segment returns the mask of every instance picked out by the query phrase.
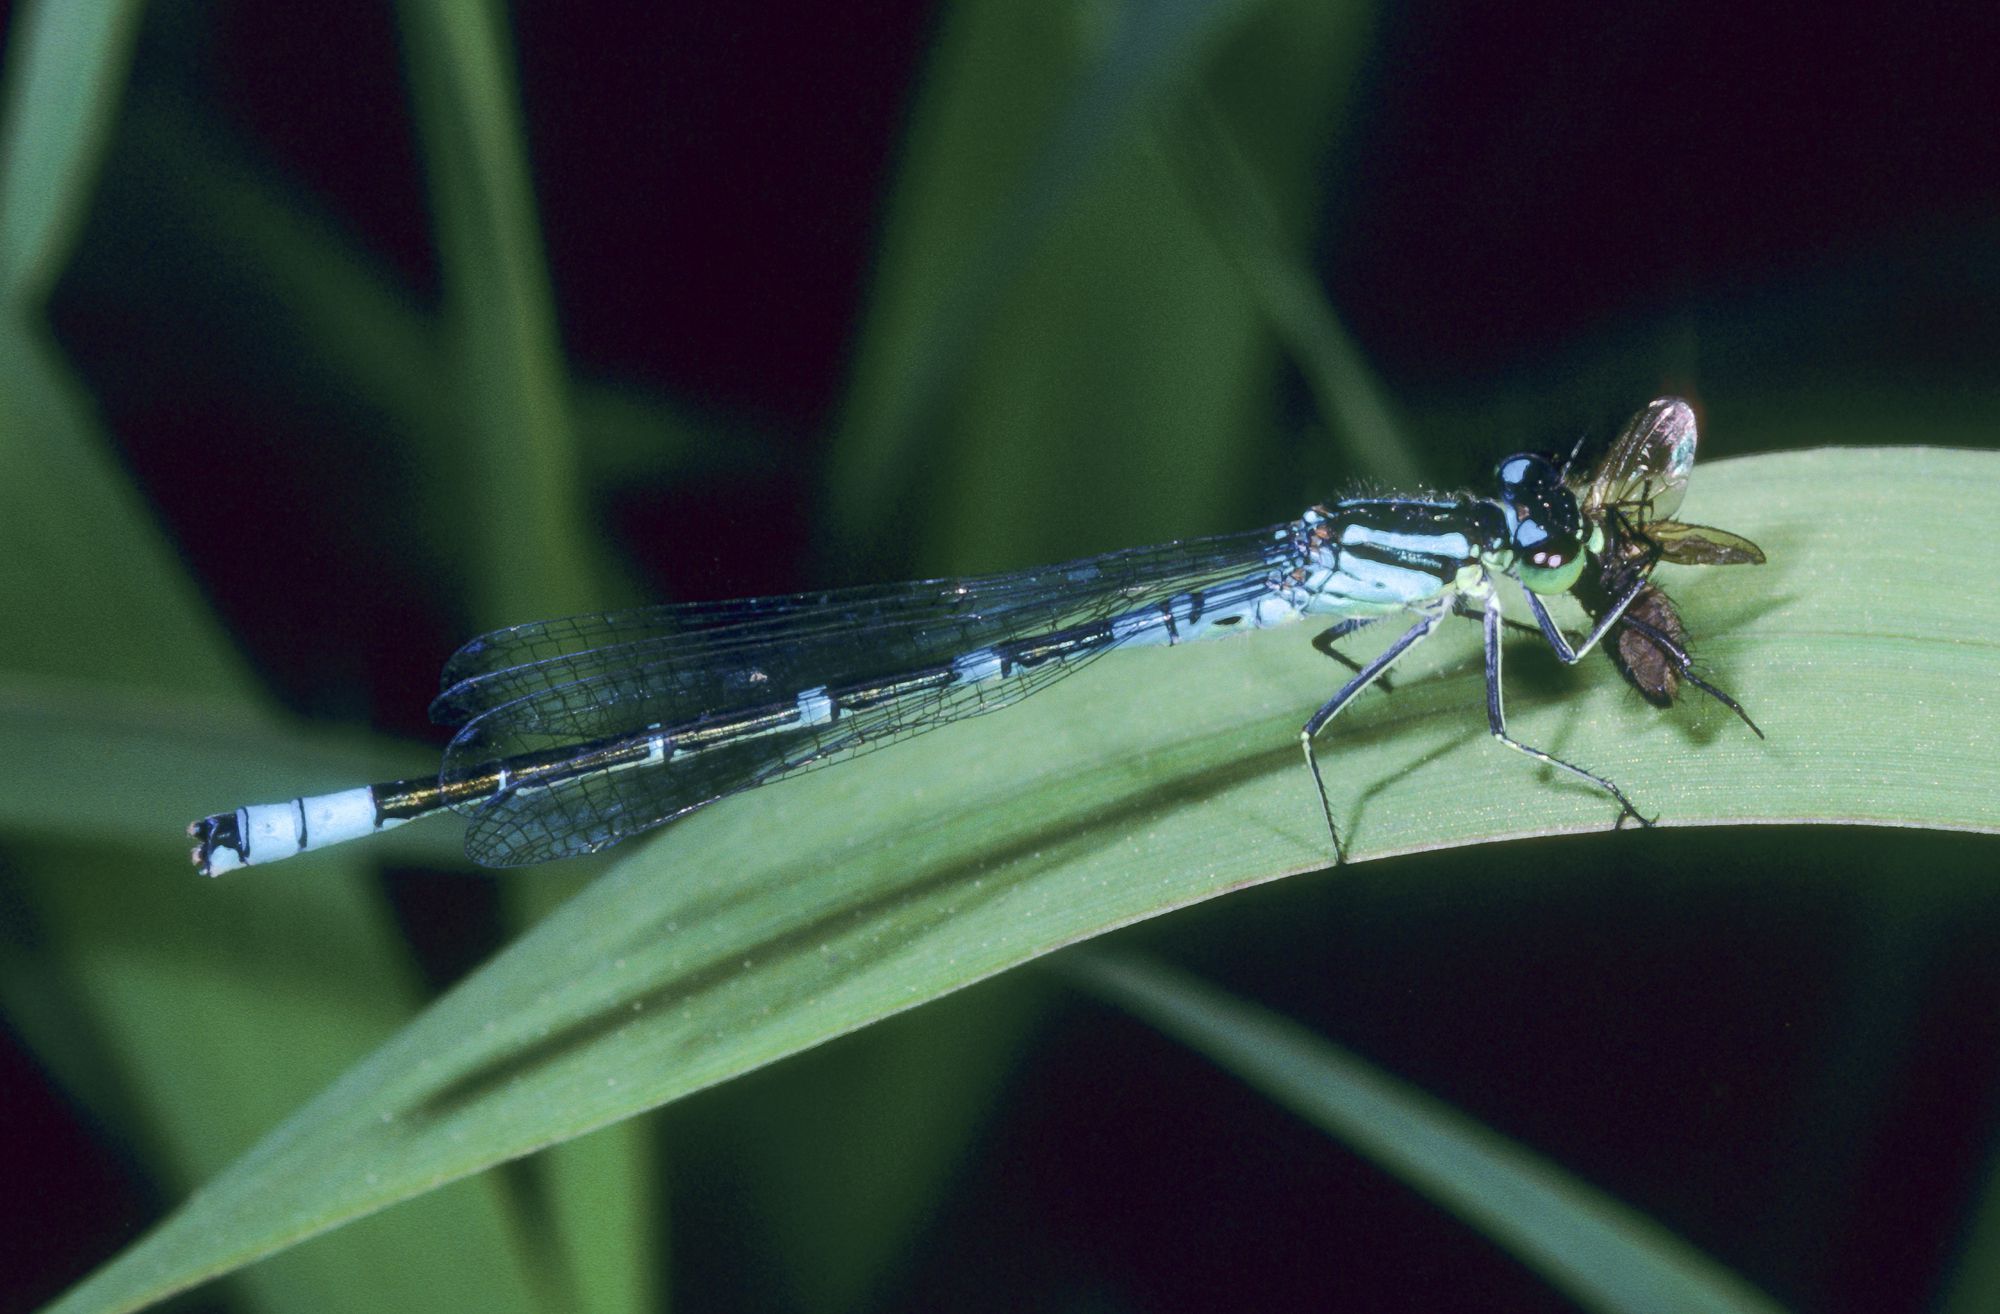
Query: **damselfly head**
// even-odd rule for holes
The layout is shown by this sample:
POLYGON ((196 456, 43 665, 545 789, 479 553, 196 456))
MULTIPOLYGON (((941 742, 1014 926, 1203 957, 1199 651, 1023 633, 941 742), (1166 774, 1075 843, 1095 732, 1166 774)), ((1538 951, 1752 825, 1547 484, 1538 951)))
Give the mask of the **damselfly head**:
POLYGON ((1590 532, 1574 493, 1564 485, 1561 466, 1549 456, 1524 452, 1504 459, 1495 470, 1501 498, 1511 520, 1512 549, 1516 555, 1515 569, 1523 585, 1538 594, 1557 594, 1570 590, 1582 573, 1590 532))

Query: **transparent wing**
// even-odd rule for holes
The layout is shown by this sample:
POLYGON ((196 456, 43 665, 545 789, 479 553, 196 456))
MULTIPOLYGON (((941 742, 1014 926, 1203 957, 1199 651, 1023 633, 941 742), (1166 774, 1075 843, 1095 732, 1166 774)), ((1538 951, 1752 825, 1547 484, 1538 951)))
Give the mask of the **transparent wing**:
POLYGON ((1116 612, 1150 596, 1180 591, 1248 569, 1280 545, 1287 528, 1281 527, 1134 549, 1016 573, 954 580, 931 580, 743 600, 666 605, 520 625, 471 640, 449 660, 430 716, 438 724, 457 725, 519 699, 609 673, 644 668, 663 671, 682 697, 713 710, 820 685, 843 683, 893 651, 981 647, 989 638, 1116 612))
POLYGON ((1657 398, 1630 421, 1591 471, 1579 495, 1585 514, 1598 521, 1607 508, 1620 508, 1636 523, 1671 517, 1681 504, 1696 452, 1697 428, 1693 410, 1682 398, 1657 398))
POLYGON ((680 758, 510 789, 466 804, 468 856, 485 865, 508 866, 594 851, 733 793, 902 741, 931 728, 1009 705, 1079 668, 1114 645, 1101 621, 1177 594, 1202 591, 1210 608, 1229 609, 1265 592, 1276 530, 1126 553, 993 580, 911 585, 907 606, 886 589, 868 592, 879 608, 866 624, 817 604, 737 623, 538 660, 526 693, 473 715, 447 749, 440 777, 447 787, 474 781, 510 759, 542 759, 571 745, 755 721, 786 722, 800 690, 828 687, 841 711, 823 724, 787 724, 714 744, 680 758), (1067 635, 1076 639, 1052 655, 1020 660, 1004 681, 951 681, 950 662, 969 652, 1067 635), (956 596, 1004 600, 969 611, 937 605, 941 587, 956 596), (564 683, 548 683, 552 671, 590 671, 564 683))
MULTIPOLYGON (((467 808, 466 853, 480 865, 505 867, 589 853, 661 825, 716 800, 903 741, 932 728, 1010 705, 1086 664, 1109 647, 1095 649, 995 685, 961 684, 920 691, 841 718, 831 724, 749 739, 706 750, 688 760, 579 777, 546 788, 509 792, 467 808)), ((447 756, 446 776, 461 753, 484 761, 532 750, 547 739, 520 727, 476 723, 460 735, 447 756)))
POLYGON ((1657 547, 1660 559, 1679 564, 1705 565, 1760 564, 1766 560, 1764 553, 1757 545, 1741 535, 1712 527, 1666 520, 1648 522, 1640 532, 1657 547))

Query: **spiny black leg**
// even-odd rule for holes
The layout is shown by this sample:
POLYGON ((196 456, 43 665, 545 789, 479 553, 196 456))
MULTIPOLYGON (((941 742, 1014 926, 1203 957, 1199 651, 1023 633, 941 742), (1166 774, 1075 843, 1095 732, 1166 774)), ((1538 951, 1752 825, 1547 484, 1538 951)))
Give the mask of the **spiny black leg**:
POLYGON ((1692 660, 1688 653, 1663 632, 1650 624, 1627 615, 1623 620, 1623 624, 1639 633, 1666 655, 1681 679, 1700 690, 1731 710, 1761 739, 1766 738, 1761 730, 1736 700, 1691 672, 1692 660))
POLYGON ((1313 777, 1334 848, 1337 865, 1345 861, 1344 849, 1332 816, 1331 806, 1313 744, 1313 737, 1364 689, 1377 680, 1410 648, 1434 629, 1441 617, 1441 613, 1428 614, 1364 667, 1306 722, 1301 732, 1301 741, 1307 764, 1313 777))
POLYGON ((1619 802, 1622 810, 1616 824, 1620 829, 1627 815, 1647 828, 1657 819, 1647 819, 1638 811, 1618 786, 1608 779, 1514 739, 1506 729, 1501 689, 1502 616, 1497 595, 1488 594, 1485 605, 1485 643, 1487 702, 1490 731, 1499 742, 1534 759, 1566 771, 1598 787, 1619 802))
MULTIPOLYGON (((1344 620, 1328 627, 1313 638, 1312 645, 1321 653, 1357 673, 1364 669, 1361 664, 1332 646, 1340 640, 1379 621, 1382 617, 1366 617, 1344 620)), ((1384 677, 1377 682, 1384 693, 1393 692, 1389 679, 1384 677)))
MULTIPOLYGON (((1484 618, 1484 608, 1472 606, 1463 596, 1455 596, 1453 600, 1454 615, 1482 622, 1484 618)), ((1502 624, 1507 628, 1519 633, 1540 635, 1541 631, 1536 627, 1503 615, 1502 624)))

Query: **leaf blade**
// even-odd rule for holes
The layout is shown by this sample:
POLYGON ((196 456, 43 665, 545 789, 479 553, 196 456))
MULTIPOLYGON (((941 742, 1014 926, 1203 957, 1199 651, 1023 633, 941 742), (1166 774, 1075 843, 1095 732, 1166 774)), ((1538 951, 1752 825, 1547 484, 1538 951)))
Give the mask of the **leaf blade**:
MULTIPOLYGON (((1324 864, 1324 834, 1297 762, 1296 726, 1328 685, 1323 661, 1306 644, 1273 636, 1120 655, 994 719, 952 726, 886 753, 697 814, 622 862, 311 1102, 62 1310, 120 1309, 118 1269, 182 1249, 189 1263, 226 1235, 239 1261, 487 1166, 672 1100, 1082 939, 1192 902, 1324 864)), ((2000 702, 1961 696, 1987 687, 2000 654, 2000 600, 1965 598, 1939 560, 1988 559, 2000 545, 2000 528, 1955 492, 2000 478, 2000 455, 1929 449, 1837 449, 1718 463, 1697 473, 1701 513, 1743 528, 1770 550, 1765 568, 1677 573, 1668 580, 1717 678, 1745 701, 1772 737, 1760 742, 1714 708, 1657 713, 1602 663, 1563 674, 1555 697, 1513 692, 1516 734, 1613 774, 1677 825, 1854 819, 2000 832, 2000 702)), ((1592 794, 1550 784, 1487 741, 1471 642, 1437 658, 1448 670, 1358 708, 1342 729, 1335 807, 1358 810, 1357 855, 1606 828, 1613 810, 1592 794)))

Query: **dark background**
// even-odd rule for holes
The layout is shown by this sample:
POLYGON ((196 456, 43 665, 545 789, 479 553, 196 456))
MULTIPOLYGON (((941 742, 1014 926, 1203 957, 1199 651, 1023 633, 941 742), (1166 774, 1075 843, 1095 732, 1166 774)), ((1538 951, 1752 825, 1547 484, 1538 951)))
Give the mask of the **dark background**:
MULTIPOLYGON (((1629 397, 1549 385, 1634 321, 1703 341, 1701 377, 1666 382, 1719 389, 1750 380, 1773 393, 1873 380, 1937 398, 1982 393, 2000 328, 2000 257, 1992 240, 2000 167, 1988 100, 2000 20, 1954 7, 1748 9, 1727 5, 1465 7, 1391 6, 1325 177, 1315 244, 1332 299, 1391 394, 1466 406, 1525 381, 1567 407, 1544 422, 1551 444, 1630 411, 1629 397)), ((830 23, 814 6, 762 3, 575 15, 565 6, 525 6, 515 31, 537 190, 564 340, 580 371, 633 381, 766 439, 770 458, 749 478, 685 471, 673 486, 609 487, 600 509, 657 596, 729 596, 818 585, 828 556, 772 547, 771 518, 814 515, 816 443, 836 419, 904 114, 930 35, 930 7, 905 1, 830 23)), ((163 282, 144 195, 111 196, 92 228, 100 263, 75 270, 56 309, 66 343, 89 367, 133 464, 226 616, 292 703, 418 733, 435 660, 468 631, 420 572, 377 558, 352 521, 396 474, 391 432, 355 452, 368 416, 304 416, 328 432, 299 434, 287 378, 250 377, 198 319, 165 336, 134 312, 135 293, 217 315, 214 332, 242 337, 230 305, 163 282), (371 614, 410 633, 406 667, 328 665, 341 628, 371 614), (332 595, 315 617, 268 605, 270 576, 308 574, 332 595), (247 485, 227 518, 201 513, 219 469, 247 485)), ((174 93, 212 98, 231 146, 304 193, 424 300, 436 296, 427 211, 389 13, 363 4, 302 16, 262 6, 218 4, 170 13, 136 76, 178 78, 174 93)), ((1429 463, 1445 479, 1478 478, 1492 450, 1476 433, 1429 463)), ((910 573, 890 543, 869 545, 874 569, 910 573)), ((1267 518, 1289 513, 1300 492, 1282 487, 1267 518)), ((1705 449, 1730 454, 1731 434, 1710 430, 1705 449)))
MULTIPOLYGON (((1977 838, 1821 829, 1749 847, 1728 832, 1660 834, 1641 854, 1615 837, 1429 855, 1266 888, 1142 928, 1128 937, 1350 1045, 1664 1222, 1797 1309, 1891 1311, 1929 1308, 1990 1165, 2000 1042, 2000 909, 1981 880, 1993 850, 1977 838)), ((1497 393, 1549 391, 1639 322, 1703 341, 1704 382, 1781 398, 1835 386, 1938 408, 1988 402, 2000 329, 1994 10, 1977 6, 1413 5, 1388 9, 1325 173, 1312 244, 1322 282, 1392 396, 1458 413, 1497 393)), ((655 596, 722 596, 834 583, 811 534, 770 535, 776 517, 814 525, 823 437, 836 422, 901 137, 938 17, 915 0, 852 7, 742 0, 730 5, 518 6, 513 21, 538 200, 566 348, 578 373, 631 382, 740 440, 741 460, 694 461, 670 481, 606 480, 596 495, 604 532, 655 596)), ((1117 1015, 1013 978, 978 991, 1046 992, 1043 1017, 928 1225, 872 1298, 882 1308, 1567 1309, 1537 1278, 1433 1206, 1188 1053, 1117 1015)), ((283 327, 246 321, 225 273, 177 258, 150 180, 177 164, 122 141, 52 315, 130 465, 218 612, 292 711, 418 737, 438 662, 474 623, 369 508, 398 477, 394 435, 339 398, 301 408, 314 363, 282 360, 283 327), (318 606, 286 607, 271 580, 311 579, 318 606), (227 480, 234 514, 211 512, 227 480)), ((425 304, 438 296, 428 216, 391 13, 381 7, 157 4, 135 62, 133 104, 197 115, 216 149, 294 190, 425 304)), ((79 1123, 22 1048, 0 1049, 14 1179, 57 1184, 32 1202, 10 1187, 0 1249, 7 1309, 52 1294, 169 1205, 114 1131, 79 1123)), ((869 1052, 861 1036, 669 1110, 677 1290, 687 1309, 772 1307, 727 1149, 819 1072, 869 1052)), ((409 875, 393 893, 438 982, 478 962, 501 935, 490 893, 409 875)), ((1442 476, 1469 477, 1491 453, 1478 438, 1430 456, 1442 476)), ((1552 437, 1606 416, 1588 388, 1547 421, 1552 437)), ((1309 410, 1305 389, 1285 378, 1286 407, 1309 410)))

